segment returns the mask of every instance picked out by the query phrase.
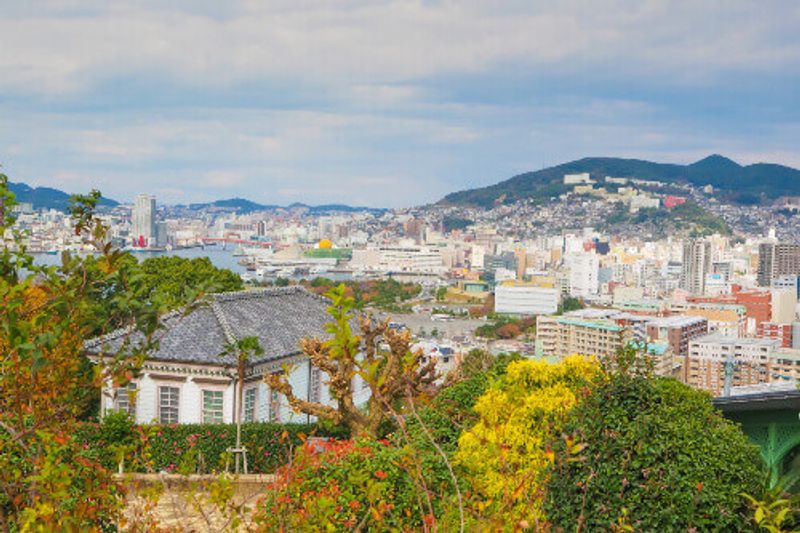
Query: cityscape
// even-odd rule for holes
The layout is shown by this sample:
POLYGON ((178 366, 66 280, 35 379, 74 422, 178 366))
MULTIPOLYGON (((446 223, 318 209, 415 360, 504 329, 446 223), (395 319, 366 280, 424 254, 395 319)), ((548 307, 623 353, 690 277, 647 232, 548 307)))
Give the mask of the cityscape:
POLYGON ((800 200, 798 7, 789 2, 721 7, 698 1, 679 8, 666 2, 585 4, 416 2, 256 3, 103 6, 84 0, 43 9, 0 7, 9 35, 0 39, 0 114, 0 284, 0 531, 276 531, 573 532, 614 531, 800 531, 800 200))

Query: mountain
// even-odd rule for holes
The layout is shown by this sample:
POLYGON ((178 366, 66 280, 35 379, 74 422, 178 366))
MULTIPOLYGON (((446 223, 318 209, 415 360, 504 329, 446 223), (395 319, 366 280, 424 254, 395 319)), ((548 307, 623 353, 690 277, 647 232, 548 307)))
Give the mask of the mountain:
POLYGON ((715 154, 689 165, 658 163, 644 160, 603 157, 585 158, 537 171, 524 173, 491 186, 452 193, 441 200, 439 204, 489 206, 497 202, 506 203, 521 199, 544 199, 564 193, 571 187, 563 185, 563 174, 588 172, 596 180, 602 181, 605 176, 636 178, 648 181, 658 181, 670 184, 688 183, 697 186, 712 185, 720 197, 729 201, 741 203, 756 203, 762 200, 785 195, 800 195, 800 170, 781 165, 761 163, 743 166, 725 157, 715 154))
POLYGON ((187 207, 194 210, 198 210, 211 208, 215 208, 231 210, 243 213, 248 213, 258 211, 277 209, 280 206, 272 205, 264 205, 242 198, 231 198, 229 199, 218 200, 207 203, 203 203, 191 204, 187 207))
POLYGON ((308 209, 311 214, 322 214, 340 212, 369 212, 375 214, 383 214, 387 209, 344 205, 342 204, 328 204, 313 206, 302 203, 294 203, 287 206, 283 206, 268 204, 261 204, 242 198, 232 198, 230 199, 218 200, 207 203, 190 204, 188 209, 198 210, 212 208, 224 209, 234 211, 241 213, 250 213, 258 211, 271 211, 279 209, 308 209))
MULTIPOLYGON (((18 203, 32 203, 34 209, 54 209, 62 211, 67 211, 69 207, 69 199, 71 195, 60 190, 47 187, 39 187, 33 188, 23 183, 13 183, 9 182, 9 190, 15 194, 18 203)), ((108 198, 101 198, 100 203, 101 206, 112 207, 118 205, 118 202, 108 198)))

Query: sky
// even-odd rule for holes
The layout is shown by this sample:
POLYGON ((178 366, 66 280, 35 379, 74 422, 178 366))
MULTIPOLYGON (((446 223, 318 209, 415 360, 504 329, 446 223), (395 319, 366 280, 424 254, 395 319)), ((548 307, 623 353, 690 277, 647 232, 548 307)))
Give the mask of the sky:
POLYGON ((632 157, 685 164, 717 152, 744 164, 763 161, 800 166, 800 1, 610 0, 373 1, 350 0, 142 0, 138 1, 76 0, 3 0, 0 4, 0 163, 11 180, 82 193, 95 187, 111 198, 128 202, 141 191, 157 195, 160 203, 188 203, 240 196, 270 205, 296 202, 401 207, 434 202, 450 192, 492 184, 517 174, 588 156, 632 157))

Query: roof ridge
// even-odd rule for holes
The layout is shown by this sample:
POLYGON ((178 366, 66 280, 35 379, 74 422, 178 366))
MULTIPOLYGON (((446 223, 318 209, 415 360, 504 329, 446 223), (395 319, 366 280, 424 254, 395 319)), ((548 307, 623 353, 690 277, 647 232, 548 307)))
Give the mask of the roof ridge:
POLYGON ((225 316, 216 298, 211 304, 211 308, 214 315, 221 327, 228 343, 233 344, 237 341, 236 337, 225 316))

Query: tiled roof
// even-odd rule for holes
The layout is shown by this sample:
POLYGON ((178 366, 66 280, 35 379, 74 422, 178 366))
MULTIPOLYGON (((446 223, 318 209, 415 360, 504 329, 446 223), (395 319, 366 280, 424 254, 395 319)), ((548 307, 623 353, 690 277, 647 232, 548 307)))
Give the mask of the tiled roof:
MULTIPOLYGON (((162 319, 163 329, 157 332, 158 348, 147 356, 149 360, 168 361, 201 364, 231 364, 235 362, 234 356, 219 357, 227 344, 246 337, 256 336, 265 352, 250 362, 255 363, 279 359, 299 353, 300 340, 307 337, 328 338, 323 326, 331 320, 326 311, 328 300, 297 286, 282 288, 275 288, 210 295, 208 302, 185 315, 179 312, 171 313, 162 319)), ((89 353, 114 353, 121 345, 127 332, 120 330, 103 337, 87 341, 84 346, 89 353)), ((131 339, 134 343, 142 339, 141 334, 134 334, 131 339)))

